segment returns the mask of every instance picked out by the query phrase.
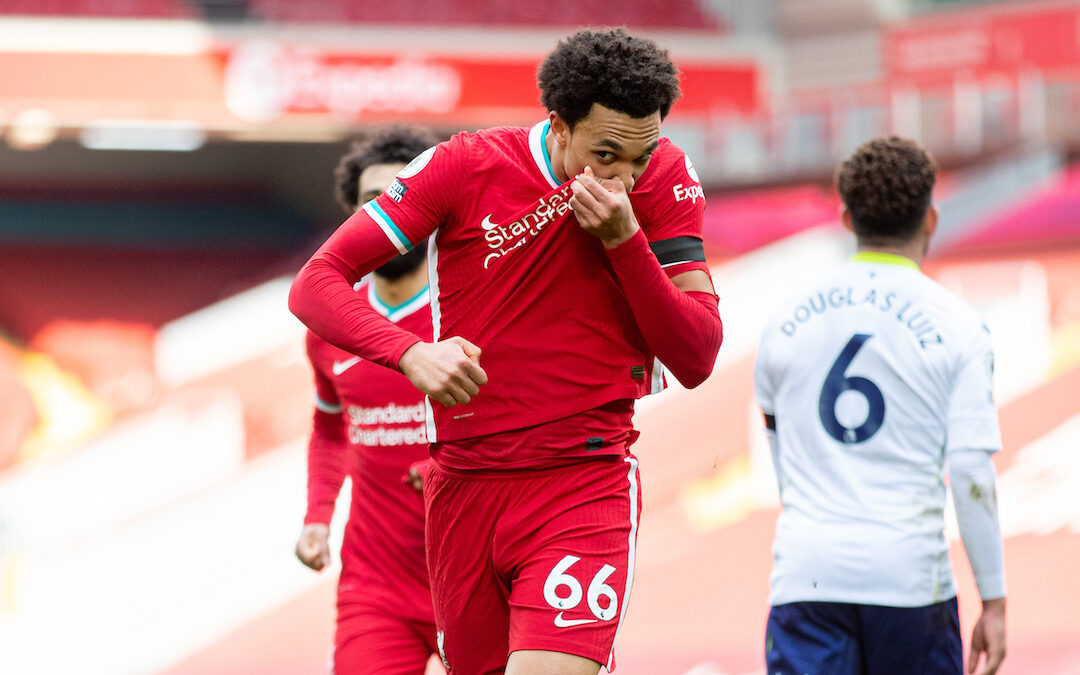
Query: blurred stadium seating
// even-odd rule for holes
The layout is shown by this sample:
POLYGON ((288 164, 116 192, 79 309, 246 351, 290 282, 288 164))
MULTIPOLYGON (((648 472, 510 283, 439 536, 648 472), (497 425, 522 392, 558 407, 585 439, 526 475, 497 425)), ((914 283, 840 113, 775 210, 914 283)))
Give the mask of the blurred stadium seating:
POLYGON ((593 24, 625 23, 631 26, 655 29, 717 29, 716 20, 704 12, 697 2, 659 3, 646 0, 627 0, 616 7, 600 0, 554 0, 544 3, 509 3, 496 0, 454 0, 447 2, 431 2, 427 0, 406 0, 390 3, 379 3, 366 0, 350 0, 343 2, 316 2, 292 0, 250 0, 249 15, 276 22, 366 23, 495 26, 572 26, 593 24))
POLYGON ((619 24, 652 29, 718 30, 718 20, 694 1, 665 4, 643 0, 625 0, 617 8, 598 0, 554 0, 546 4, 509 3, 492 0, 455 0, 440 2, 428 0, 406 0, 390 3, 356 0, 335 1, 323 0, 3 0, 0 4, 0 14, 68 17, 183 18, 240 19, 281 23, 352 23, 453 25, 530 26, 540 25, 571 26, 594 24, 619 24))
POLYGON ((24 15, 66 17, 152 18, 173 19, 195 18, 199 15, 193 3, 183 0, 0 0, 0 15, 24 15))
MULTIPOLYGON (((391 3, 273 0, 0 0, 0 401, 0 673, 320 673, 331 641, 333 579, 312 574, 291 558, 304 504, 303 440, 309 426, 311 384, 301 347, 302 328, 284 309, 289 277, 342 217, 331 196, 330 173, 348 139, 387 119, 426 122, 444 134, 496 123, 526 124, 542 115, 532 79, 537 59, 574 25, 624 24, 657 37, 683 66, 685 95, 665 128, 691 154, 708 192, 705 234, 727 332, 714 377, 697 391, 674 390, 642 402, 638 415, 645 500, 632 608, 620 636, 620 674, 758 673, 776 496, 751 396, 751 372, 759 329, 771 304, 849 253, 830 182, 835 161, 867 137, 894 132, 918 136, 945 167, 937 195, 944 217, 927 271, 979 307, 996 337, 998 399, 1006 448, 997 459, 1010 591, 1010 656, 1002 673, 1080 673, 1075 561, 1080 559, 1080 454, 1080 34, 1080 2, 876 2, 872 0, 733 0, 513 3, 459 0, 403 0, 391 3)), ((954 555, 965 631, 975 619, 977 600, 963 555, 954 555)))

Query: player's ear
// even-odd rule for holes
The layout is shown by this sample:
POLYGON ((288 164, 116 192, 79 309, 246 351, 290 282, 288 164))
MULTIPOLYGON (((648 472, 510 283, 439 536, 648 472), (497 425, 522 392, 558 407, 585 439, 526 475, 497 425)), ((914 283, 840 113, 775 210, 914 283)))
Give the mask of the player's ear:
POLYGON ((845 205, 841 204, 840 209, 840 215, 841 221, 845 229, 846 229, 850 232, 854 233, 854 228, 851 214, 845 205))
POLYGON ((563 147, 567 146, 569 139, 570 128, 562 118, 554 111, 549 112, 550 129, 553 136, 557 143, 563 147))
POLYGON ((939 212, 936 205, 931 204, 924 219, 923 228, 924 234, 928 240, 936 231, 939 219, 939 212))

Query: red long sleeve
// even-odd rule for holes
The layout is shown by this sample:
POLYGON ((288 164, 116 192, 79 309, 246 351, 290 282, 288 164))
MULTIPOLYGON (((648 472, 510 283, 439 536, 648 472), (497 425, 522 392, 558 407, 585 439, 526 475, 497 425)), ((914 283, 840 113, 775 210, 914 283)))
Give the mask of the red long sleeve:
POLYGON ((397 370, 400 357, 412 345, 421 341, 420 337, 391 323, 357 295, 352 284, 397 253, 392 245, 377 228, 350 227, 347 222, 323 245, 300 271, 290 289, 289 310, 314 332, 328 342, 370 361, 397 370), (350 268, 343 260, 361 261, 356 268, 350 268))
POLYGON ((347 472, 346 444, 344 424, 341 414, 332 414, 315 409, 312 432, 308 446, 308 501, 304 524, 319 523, 329 524, 333 514, 335 503, 347 472))
POLYGON ((715 295, 706 292, 680 291, 667 276, 651 250, 644 232, 639 230, 631 239, 606 252, 627 298, 639 328, 651 350, 684 386, 691 388, 698 386, 711 374, 723 337, 723 329, 715 295))

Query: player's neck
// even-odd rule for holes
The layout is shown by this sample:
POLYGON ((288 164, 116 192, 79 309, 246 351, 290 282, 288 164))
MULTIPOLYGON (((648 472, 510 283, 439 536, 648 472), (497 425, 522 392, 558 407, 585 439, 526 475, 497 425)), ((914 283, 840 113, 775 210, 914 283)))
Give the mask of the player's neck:
POLYGON ((563 163, 562 150, 561 146, 557 143, 553 133, 549 128, 544 138, 544 142, 551 162, 551 168, 555 178, 561 183, 565 183, 569 177, 563 175, 563 163))
POLYGON ((876 243, 870 243, 858 242, 856 249, 858 253, 879 253, 900 256, 913 261, 921 270, 927 250, 926 241, 920 238, 916 239, 901 245, 888 245, 876 243))
POLYGON ((390 280, 377 274, 373 276, 374 292, 381 302, 390 307, 397 307, 412 299, 424 289, 428 282, 427 269, 426 265, 419 265, 413 270, 407 273, 398 279, 390 280))

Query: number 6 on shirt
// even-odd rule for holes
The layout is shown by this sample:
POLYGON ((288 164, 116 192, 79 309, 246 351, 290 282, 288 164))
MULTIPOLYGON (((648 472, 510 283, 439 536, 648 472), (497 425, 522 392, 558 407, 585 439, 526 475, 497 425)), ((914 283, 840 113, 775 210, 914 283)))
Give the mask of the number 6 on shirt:
POLYGON ((881 391, 875 383, 864 377, 855 376, 849 377, 845 376, 845 372, 859 351, 872 336, 865 334, 854 334, 845 346, 829 371, 819 397, 819 417, 825 429, 830 436, 841 443, 850 444, 862 443, 874 435, 880 428, 884 420, 885 412, 885 402, 881 391), (837 418, 835 410, 837 401, 841 394, 849 390, 855 390, 866 399, 868 406, 868 413, 864 422, 856 428, 845 427, 837 418))

